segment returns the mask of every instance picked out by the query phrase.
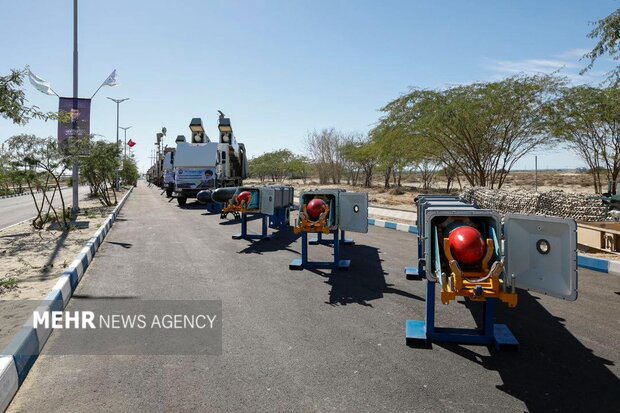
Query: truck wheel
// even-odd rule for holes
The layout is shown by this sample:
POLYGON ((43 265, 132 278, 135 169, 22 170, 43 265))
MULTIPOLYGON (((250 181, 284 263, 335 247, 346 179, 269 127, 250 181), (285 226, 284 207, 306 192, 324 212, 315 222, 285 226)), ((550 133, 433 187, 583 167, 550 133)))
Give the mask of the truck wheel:
POLYGON ((182 205, 186 205, 187 199, 186 197, 178 197, 177 200, 179 205, 184 206, 182 205))
POLYGON ((169 198, 172 196, 172 189, 166 189, 166 197, 169 198))

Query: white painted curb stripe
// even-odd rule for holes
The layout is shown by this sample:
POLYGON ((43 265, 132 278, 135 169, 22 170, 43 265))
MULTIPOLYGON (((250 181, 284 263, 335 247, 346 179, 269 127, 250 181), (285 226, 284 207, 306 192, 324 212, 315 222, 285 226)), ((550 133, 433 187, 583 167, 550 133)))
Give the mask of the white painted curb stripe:
POLYGON ((63 308, 65 308, 71 296, 71 285, 70 276, 64 273, 59 279, 56 284, 52 289, 52 291, 60 291, 63 301, 63 308))
POLYGON ((18 375, 16 366, 12 356, 2 356, 0 359, 0 410, 5 412, 10 402, 16 393, 18 388, 18 375))
POLYGON ((620 262, 616 261, 613 261, 609 260, 608 272, 609 274, 620 275, 620 262))
POLYGON ((410 226, 406 224, 397 223, 396 226, 396 230, 405 232, 409 232, 409 228, 410 226))

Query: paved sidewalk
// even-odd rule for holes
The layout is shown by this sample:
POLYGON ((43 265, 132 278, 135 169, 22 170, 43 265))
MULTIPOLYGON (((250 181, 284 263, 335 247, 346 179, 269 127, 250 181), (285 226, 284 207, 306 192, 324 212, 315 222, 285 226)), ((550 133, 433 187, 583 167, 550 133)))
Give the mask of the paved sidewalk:
POLYGON ((384 208, 369 206, 368 210, 370 218, 389 218, 399 222, 405 223, 410 225, 414 225, 417 218, 417 214, 416 212, 393 209, 384 208))

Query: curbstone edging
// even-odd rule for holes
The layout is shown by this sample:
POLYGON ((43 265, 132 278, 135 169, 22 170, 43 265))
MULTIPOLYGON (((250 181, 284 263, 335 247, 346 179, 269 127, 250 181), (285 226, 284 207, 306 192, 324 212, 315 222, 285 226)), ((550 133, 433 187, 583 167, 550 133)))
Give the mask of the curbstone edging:
MULTIPOLYGON (((596 272, 615 275, 620 275, 620 261, 614 261, 591 257, 583 255, 578 255, 577 262, 578 267, 589 269, 596 272)), ((368 225, 369 225, 407 232, 418 235, 417 227, 410 225, 386 221, 368 218, 368 225)))
MULTIPOLYGON (((12 198, 14 197, 25 196, 30 195, 30 192, 25 192, 20 194, 16 194, 6 195, 0 196, 0 199, 12 198)), ((43 191, 37 191, 33 193, 36 194, 38 194, 42 192, 43 191)))
POLYGON ((412 225, 405 224, 387 221, 376 219, 368 218, 368 225, 380 227, 407 232, 418 235, 417 227, 412 225))
POLYGON ((17 371, 14 360, 12 356, 2 356, 0 359, 0 410, 5 411, 13 397, 16 393, 19 385, 17 371))
MULTIPOLYGON (((0 408, 3 412, 8 406, 29 372, 52 332, 52 328, 47 329, 42 326, 34 327, 32 315, 0 355, 0 408)), ((63 310, 69 302, 71 296, 110 229, 128 197, 134 191, 132 186, 94 235, 85 245, 81 251, 71 264, 63 273, 43 302, 35 311, 40 313, 63 310)))

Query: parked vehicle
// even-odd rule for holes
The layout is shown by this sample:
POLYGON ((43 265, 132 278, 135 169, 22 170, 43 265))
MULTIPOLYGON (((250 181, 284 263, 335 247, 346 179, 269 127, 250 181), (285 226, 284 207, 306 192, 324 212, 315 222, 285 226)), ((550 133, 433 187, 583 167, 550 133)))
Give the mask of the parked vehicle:
POLYGON ((177 145, 174 157, 174 195, 180 205, 185 205, 188 198, 195 198, 200 190, 240 186, 247 175, 247 160, 245 146, 237 142, 232 129, 230 119, 225 117, 220 111, 218 126, 219 132, 219 142, 211 142, 204 129, 201 118, 193 118, 189 126, 192 133, 190 142, 186 141, 185 137, 181 135, 176 140, 177 145))
POLYGON ((174 174, 174 168, 175 148, 166 148, 164 157, 163 162, 163 185, 166 192, 166 196, 169 198, 171 197, 174 190, 175 185, 174 174))

